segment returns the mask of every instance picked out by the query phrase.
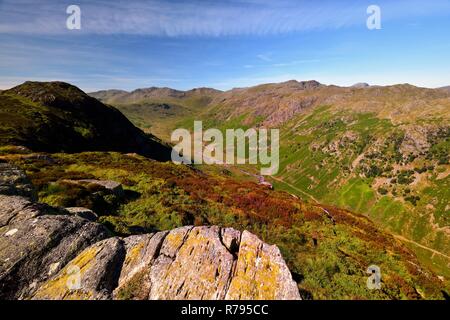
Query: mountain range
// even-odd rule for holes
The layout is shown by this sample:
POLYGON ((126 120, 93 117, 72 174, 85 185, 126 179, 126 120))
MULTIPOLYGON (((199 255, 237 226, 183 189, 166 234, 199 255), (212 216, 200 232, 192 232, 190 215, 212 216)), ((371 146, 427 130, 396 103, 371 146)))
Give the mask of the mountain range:
POLYGON ((105 102, 116 106, 133 122, 144 130, 152 133, 169 142, 171 130, 182 127, 191 128, 194 120, 203 120, 204 126, 222 129, 263 127, 280 129, 280 172, 269 181, 278 189, 287 191, 309 201, 334 205, 364 214, 395 235, 413 249, 422 261, 442 276, 449 277, 450 255, 450 168, 449 164, 450 138, 450 93, 447 88, 435 89, 422 88, 407 84, 388 86, 370 86, 363 84, 347 87, 320 84, 316 81, 292 81, 281 83, 267 84, 246 88, 238 88, 223 92, 207 89, 200 95, 193 94, 196 90, 183 92, 166 89, 142 89, 116 96, 113 91, 109 94, 89 93, 105 102), (158 119, 158 125, 154 126, 154 119, 158 119))

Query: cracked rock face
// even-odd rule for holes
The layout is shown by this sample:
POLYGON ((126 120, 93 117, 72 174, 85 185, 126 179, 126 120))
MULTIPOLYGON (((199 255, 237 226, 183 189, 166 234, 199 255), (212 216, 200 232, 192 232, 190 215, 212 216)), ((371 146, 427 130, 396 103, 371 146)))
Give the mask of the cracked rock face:
POLYGON ((115 237, 102 225, 76 215, 67 210, 33 202, 30 198, 10 194, 0 194, 0 299, 211 299, 300 299, 299 291, 277 247, 266 244, 249 232, 214 226, 195 227, 188 226, 166 231, 123 238, 115 237))
POLYGON ((221 242, 219 237, 220 227, 185 227, 169 233, 164 240, 160 254, 151 267, 150 272, 151 289, 148 299, 194 299, 221 300, 225 298, 234 264, 234 257, 221 242))
POLYGON ((213 227, 185 227, 166 232, 126 239, 127 253, 119 281, 119 286, 114 293, 114 299, 228 299, 232 300, 243 299, 300 299, 298 289, 277 247, 265 244, 254 235, 246 231, 242 233, 234 229, 213 227))
POLYGON ((299 294, 298 289, 282 257, 278 247, 264 243, 251 233, 244 231, 241 238, 238 258, 235 271, 225 299, 238 300, 245 300, 252 299, 263 300, 267 299, 274 300, 289 300, 299 298, 299 294))

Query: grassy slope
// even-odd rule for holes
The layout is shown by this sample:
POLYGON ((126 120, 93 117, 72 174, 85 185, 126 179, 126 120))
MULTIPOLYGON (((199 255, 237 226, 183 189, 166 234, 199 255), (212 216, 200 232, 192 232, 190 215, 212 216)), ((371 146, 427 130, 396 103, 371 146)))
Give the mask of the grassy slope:
MULTIPOLYGON (((450 202, 448 164, 440 159, 442 154, 430 152, 415 159, 401 160, 395 138, 402 135, 403 130, 394 126, 388 121, 380 119, 370 114, 361 114, 354 116, 348 124, 341 121, 343 115, 330 113, 325 109, 318 109, 307 117, 294 121, 284 128, 281 170, 279 177, 323 202, 337 205, 356 212, 365 213, 394 233, 442 253, 444 255, 436 255, 430 250, 427 255, 416 245, 412 244, 413 249, 419 249, 424 261, 438 273, 449 279, 449 259, 443 256, 450 256, 449 217, 448 203, 450 202), (339 140, 338 148, 331 150, 327 147, 339 140), (354 162, 362 153, 364 156, 358 164, 354 162), (374 152, 374 146, 381 147, 381 152, 374 152), (351 137, 346 140, 344 135, 352 131, 351 137), (298 121, 303 121, 302 125, 298 127, 298 121)), ((443 145, 448 156, 448 133, 437 140, 435 145, 443 145)))
POLYGON ((59 206, 85 206, 93 209, 102 215, 100 221, 119 234, 127 234, 172 228, 189 224, 216 224, 254 232, 268 242, 278 244, 304 296, 319 299, 395 299, 442 298, 443 283, 425 268, 421 267, 415 256, 390 235, 379 230, 366 217, 332 207, 325 207, 301 201, 284 192, 271 191, 254 183, 235 179, 222 173, 206 173, 188 167, 152 161, 142 157, 110 153, 50 154, 51 158, 22 154, 14 154, 14 148, 4 149, 4 160, 11 161, 25 170, 38 190, 40 201, 59 206), (123 183, 125 190, 125 199, 118 199, 101 190, 67 184, 64 180, 83 178, 111 179, 123 183), (371 263, 381 267, 383 283, 382 291, 371 291, 366 288, 366 269, 371 263))

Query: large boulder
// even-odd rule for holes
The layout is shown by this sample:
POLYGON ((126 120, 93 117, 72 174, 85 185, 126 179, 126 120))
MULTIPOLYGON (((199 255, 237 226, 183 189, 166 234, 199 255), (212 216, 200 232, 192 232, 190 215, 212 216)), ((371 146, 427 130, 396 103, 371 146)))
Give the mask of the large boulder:
POLYGON ((300 299, 299 291, 277 247, 268 245, 249 232, 240 232, 233 229, 224 229, 216 226, 206 227, 196 227, 189 226, 167 231, 128 237, 124 239, 112 238, 90 246, 71 261, 53 278, 39 288, 32 298, 39 299, 159 299, 173 300, 178 299, 198 300, 249 299, 300 299), (71 270, 76 270, 79 278, 79 286, 75 288, 69 287, 71 270))
POLYGON ((116 299, 270 299, 300 299, 299 291, 277 247, 267 245, 249 232, 240 232, 235 229, 213 226, 209 227, 185 227, 176 229, 169 232, 162 232, 151 235, 132 237, 125 240, 127 252, 124 264, 119 280, 119 285, 113 294, 116 299))

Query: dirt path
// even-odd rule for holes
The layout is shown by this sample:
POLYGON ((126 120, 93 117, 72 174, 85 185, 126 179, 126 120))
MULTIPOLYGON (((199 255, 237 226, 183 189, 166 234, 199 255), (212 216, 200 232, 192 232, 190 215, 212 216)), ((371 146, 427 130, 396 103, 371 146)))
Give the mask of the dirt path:
POLYGON ((450 260, 450 256, 448 256, 441 252, 437 251, 433 249, 420 244, 412 240, 411 240, 399 235, 393 234, 394 237, 401 241, 407 242, 415 245, 421 248, 429 251, 433 253, 444 257, 450 260))
MULTIPOLYGON (((284 184, 292 188, 297 191, 306 196, 312 200, 317 204, 320 202, 311 195, 300 189, 289 183, 285 181, 281 178, 278 178, 274 176, 270 176, 270 179, 276 180, 276 181, 284 184)), ((252 173, 249 172, 239 168, 237 168, 239 171, 247 175, 252 176, 258 179, 262 178, 261 177, 260 175, 252 173)))
POLYGON ((287 185, 297 191, 313 200, 315 203, 319 204, 319 201, 316 199, 311 195, 302 190, 287 182, 280 178, 279 178, 272 176, 271 177, 271 178, 279 182, 287 185))

